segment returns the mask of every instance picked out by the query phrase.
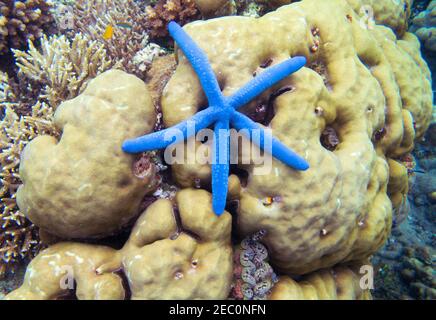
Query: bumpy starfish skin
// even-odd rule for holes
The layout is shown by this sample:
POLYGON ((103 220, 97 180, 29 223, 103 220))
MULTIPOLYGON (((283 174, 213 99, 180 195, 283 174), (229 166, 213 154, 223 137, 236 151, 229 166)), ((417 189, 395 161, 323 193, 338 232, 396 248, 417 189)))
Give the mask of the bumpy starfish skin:
POLYGON ((218 215, 223 214, 226 203, 228 184, 230 151, 229 134, 222 135, 223 130, 228 134, 230 126, 247 133, 249 138, 261 148, 269 152, 276 158, 296 170, 306 170, 310 167, 306 161, 266 131, 257 123, 241 113, 237 112, 237 109, 248 103, 267 89, 303 67, 307 60, 303 57, 294 57, 274 66, 268 68, 240 89, 233 96, 225 97, 222 93, 214 73, 206 55, 202 50, 177 23, 171 22, 168 27, 170 33, 181 49, 197 74, 209 104, 207 108, 197 113, 190 119, 170 128, 134 139, 125 141, 122 147, 126 153, 137 153, 165 148, 191 136, 213 124, 215 133, 212 157, 212 178, 213 210, 218 215), (194 130, 188 130, 191 123, 195 124, 194 130), (252 139, 256 132, 258 139, 252 139))

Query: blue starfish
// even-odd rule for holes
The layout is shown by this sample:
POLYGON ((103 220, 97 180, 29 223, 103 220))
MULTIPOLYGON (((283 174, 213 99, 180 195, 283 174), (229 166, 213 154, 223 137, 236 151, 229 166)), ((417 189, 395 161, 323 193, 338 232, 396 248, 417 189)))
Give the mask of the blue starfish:
POLYGON ((247 133, 250 139, 264 149, 266 139, 271 139, 272 149, 268 150, 273 156, 289 166, 297 170, 307 170, 310 166, 304 159, 291 150, 265 130, 260 125, 236 110, 249 102, 267 89, 303 67, 307 60, 303 57, 294 57, 274 66, 268 68, 240 89, 233 95, 229 97, 223 96, 217 80, 206 55, 186 32, 176 22, 170 22, 168 28, 170 34, 184 53, 198 76, 208 101, 209 107, 197 113, 188 120, 180 123, 168 129, 152 133, 138 138, 124 141, 122 148, 126 153, 138 153, 165 148, 170 145, 183 141, 178 137, 172 135, 173 139, 167 139, 169 130, 178 130, 182 133, 183 140, 214 123, 215 136, 212 154, 212 181, 213 209, 216 215, 221 215, 225 208, 227 196, 229 169, 229 156, 230 150, 229 135, 226 136, 225 141, 220 141, 219 130, 229 130, 230 125, 238 130, 249 129, 242 131, 247 133), (195 123, 195 131, 188 130, 188 121, 195 123), (253 141, 253 130, 257 132, 260 137, 257 141, 253 141))

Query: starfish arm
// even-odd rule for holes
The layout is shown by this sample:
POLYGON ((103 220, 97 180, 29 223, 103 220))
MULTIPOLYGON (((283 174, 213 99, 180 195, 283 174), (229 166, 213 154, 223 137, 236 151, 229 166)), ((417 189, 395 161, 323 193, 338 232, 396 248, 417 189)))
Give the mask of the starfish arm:
POLYGON ((228 102, 233 108, 237 109, 246 104, 270 87, 274 85, 293 73, 302 68, 306 63, 306 57, 299 56, 287 60, 277 65, 268 68, 241 88, 235 94, 228 98, 228 102))
POLYGON ((229 120, 221 120, 215 124, 215 134, 213 148, 212 177, 213 209, 216 215, 220 216, 224 211, 226 205, 228 186, 229 164, 229 138, 230 140, 229 131, 229 120))
POLYGON ((122 148, 124 152, 131 153, 139 153, 158 149, 162 149, 174 143, 177 143, 192 136, 200 130, 206 128, 215 121, 219 112, 216 108, 208 108, 194 115, 194 116, 187 120, 167 129, 142 136, 137 138, 124 141, 122 148))
POLYGON ((287 165, 297 170, 307 170, 309 166, 308 162, 285 145, 277 139, 273 137, 270 133, 266 132, 259 124, 253 121, 246 116, 238 112, 234 112, 231 121, 233 127, 238 130, 249 129, 250 134, 249 138, 255 143, 263 150, 272 154, 273 156, 287 165), (253 138, 253 130, 258 130, 259 136, 258 142, 253 138), (269 150, 264 150, 266 145, 269 150), (270 144, 266 143, 270 140, 270 144), (266 141, 264 140, 269 139, 266 141))
POLYGON ((224 98, 214 73, 207 57, 204 52, 183 29, 180 25, 173 21, 168 24, 169 33, 176 42, 190 62, 193 68, 198 76, 203 89, 210 105, 222 105, 224 98))

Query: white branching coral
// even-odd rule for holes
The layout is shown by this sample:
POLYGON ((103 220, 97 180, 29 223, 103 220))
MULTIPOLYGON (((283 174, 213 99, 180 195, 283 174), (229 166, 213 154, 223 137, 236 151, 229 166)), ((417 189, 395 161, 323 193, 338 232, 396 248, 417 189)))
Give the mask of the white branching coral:
POLYGON ((81 34, 77 34, 72 40, 68 40, 65 36, 55 36, 48 38, 45 35, 41 40, 40 50, 37 49, 31 41, 29 41, 29 51, 12 50, 16 59, 20 74, 32 81, 39 83, 42 87, 40 98, 46 100, 52 108, 56 108, 64 100, 73 98, 82 92, 86 86, 88 80, 110 68, 113 64, 111 60, 107 58, 104 46, 96 41, 91 41, 85 36, 81 34))
POLYGON ((9 81, 8 75, 6 73, 0 72, 0 103, 1 103, 5 102, 10 94, 9 85, 8 83, 9 81))

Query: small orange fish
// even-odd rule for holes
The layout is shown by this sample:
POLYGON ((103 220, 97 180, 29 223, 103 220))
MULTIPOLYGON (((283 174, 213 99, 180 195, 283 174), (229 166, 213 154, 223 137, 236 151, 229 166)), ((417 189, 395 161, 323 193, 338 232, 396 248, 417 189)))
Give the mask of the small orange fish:
POLYGON ((274 200, 272 197, 267 197, 263 200, 263 204, 266 206, 268 206, 272 204, 274 200))
POLYGON ((106 28, 104 34, 103 32, 103 37, 105 40, 109 40, 113 37, 114 31, 114 29, 112 25, 108 25, 106 28))

